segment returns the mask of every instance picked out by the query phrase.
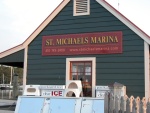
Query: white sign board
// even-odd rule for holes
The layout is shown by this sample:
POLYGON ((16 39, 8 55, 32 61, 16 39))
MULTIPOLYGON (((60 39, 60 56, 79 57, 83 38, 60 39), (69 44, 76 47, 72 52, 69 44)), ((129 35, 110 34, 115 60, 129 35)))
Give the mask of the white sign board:
POLYGON ((102 99, 104 99, 105 95, 105 92, 107 91, 96 91, 96 97, 102 99))
POLYGON ((96 86, 96 88, 94 89, 99 90, 109 90, 111 89, 107 86, 96 86))
POLYGON ((107 86, 96 86, 95 90, 96 88, 96 97, 102 99, 104 99, 106 91, 107 92, 112 92, 112 88, 111 88, 107 86))
POLYGON ((40 89, 42 90, 43 89, 65 89, 65 85, 40 85, 40 89))

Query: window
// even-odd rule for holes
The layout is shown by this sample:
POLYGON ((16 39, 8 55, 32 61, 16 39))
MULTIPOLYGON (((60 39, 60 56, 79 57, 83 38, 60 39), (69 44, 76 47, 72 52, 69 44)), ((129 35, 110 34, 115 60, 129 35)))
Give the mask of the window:
POLYGON ((87 15, 91 14, 90 13, 90 0, 74 0, 74 16, 87 15))
POLYGON ((83 89, 83 95, 87 97, 95 97, 95 83, 96 79, 95 70, 96 69, 95 58, 87 57, 83 58, 67 58, 66 61, 66 81, 69 80, 81 80, 83 89))
POLYGON ((69 63, 71 64, 70 70, 71 68, 70 73, 70 79, 75 80, 80 80, 85 82, 88 81, 86 82, 91 82, 92 68, 92 62, 91 61, 87 61, 83 62, 85 61, 77 62, 79 61, 75 62, 77 61, 73 61, 69 63))

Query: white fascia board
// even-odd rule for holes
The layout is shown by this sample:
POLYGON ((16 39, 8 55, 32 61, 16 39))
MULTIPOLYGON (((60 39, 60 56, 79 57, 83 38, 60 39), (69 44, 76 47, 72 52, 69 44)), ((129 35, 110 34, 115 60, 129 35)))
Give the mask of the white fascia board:
POLYGON ((16 46, 1 53, 0 54, 0 58, 2 58, 6 56, 10 55, 23 49, 24 49, 24 47, 21 43, 21 45, 16 46))
POLYGON ((108 3, 104 0, 95 0, 100 4, 111 13, 116 17, 127 26, 138 35, 149 44, 150 44, 150 37, 139 28, 124 16, 119 12, 115 9, 108 3))
POLYGON ((45 21, 43 21, 39 27, 33 32, 23 44, 25 47, 30 44, 30 41, 31 43, 33 39, 47 26, 59 13, 70 1, 71 0, 64 0, 64 2, 63 0, 61 4, 60 2, 60 5, 46 18, 45 21))

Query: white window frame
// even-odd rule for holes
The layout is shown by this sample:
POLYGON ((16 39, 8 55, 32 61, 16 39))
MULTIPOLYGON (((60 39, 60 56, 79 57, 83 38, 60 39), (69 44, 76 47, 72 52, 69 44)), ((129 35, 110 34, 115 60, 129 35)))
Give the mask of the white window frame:
POLYGON ((86 15, 90 15, 90 0, 87 0, 88 4, 87 5, 87 12, 81 13, 76 13, 76 0, 74 0, 73 5, 73 16, 77 16, 86 15))
POLYGON ((94 57, 83 57, 81 58, 66 58, 66 83, 70 78, 70 62, 75 61, 92 61, 92 97, 95 97, 95 93, 96 81, 96 58, 94 57))

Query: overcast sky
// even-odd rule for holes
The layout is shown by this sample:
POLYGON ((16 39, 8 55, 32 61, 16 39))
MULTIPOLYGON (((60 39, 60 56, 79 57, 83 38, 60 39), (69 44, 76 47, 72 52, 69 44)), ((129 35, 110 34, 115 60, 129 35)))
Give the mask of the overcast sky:
MULTIPOLYGON (((61 2, 63 0, 0 0, 0 52, 2 52, 13 47, 18 45, 24 42, 29 36, 44 20, 61 2)), ((105 0, 108 2, 114 7, 118 10, 130 20, 143 30, 145 32, 149 35, 150 35, 150 0, 105 0)))

